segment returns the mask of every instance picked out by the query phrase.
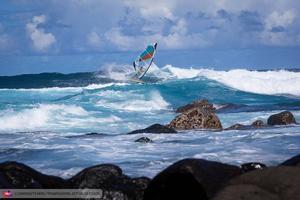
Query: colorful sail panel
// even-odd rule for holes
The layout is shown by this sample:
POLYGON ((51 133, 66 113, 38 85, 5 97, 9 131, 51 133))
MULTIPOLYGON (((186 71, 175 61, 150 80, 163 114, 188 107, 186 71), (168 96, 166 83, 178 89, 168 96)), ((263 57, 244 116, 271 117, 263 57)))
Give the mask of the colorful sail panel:
POLYGON ((144 52, 140 55, 140 59, 142 60, 146 60, 152 58, 154 54, 155 49, 153 45, 149 45, 144 52))
POLYGON ((157 43, 156 43, 152 45, 148 45, 145 51, 142 52, 139 56, 133 63, 134 68, 136 72, 135 77, 139 79, 141 79, 147 72, 151 65, 153 61, 157 45, 157 43))

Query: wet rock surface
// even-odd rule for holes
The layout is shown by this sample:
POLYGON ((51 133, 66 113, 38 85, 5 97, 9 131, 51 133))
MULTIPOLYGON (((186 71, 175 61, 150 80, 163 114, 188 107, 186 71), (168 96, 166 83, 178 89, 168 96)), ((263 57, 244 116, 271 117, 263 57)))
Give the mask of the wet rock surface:
POLYGON ((230 181, 227 187, 226 187, 215 196, 214 200, 251 200, 256 199, 261 200, 298 199, 300 198, 300 192, 299 188, 300 178, 299 174, 300 172, 300 168, 296 167, 273 167, 262 170, 258 170, 246 173, 230 181))
POLYGON ((74 176, 69 180, 73 188, 93 188, 102 189, 104 196, 103 198, 108 199, 142 199, 144 189, 146 188, 150 180, 145 177, 137 178, 133 179, 123 174, 121 168, 115 165, 109 164, 103 164, 87 168, 83 170, 74 176))
POLYGON ((283 111, 285 112, 282 112, 272 115, 268 118, 267 123, 269 125, 280 125, 295 124, 296 122, 295 118, 292 113, 288 111, 283 111))
POLYGON ((8 161, 0 164, 0 188, 4 188, 33 189, 44 188, 69 188, 71 187, 69 183, 65 180, 61 178, 55 176, 51 176, 43 174, 24 164, 16 162, 10 161, 8 161))
POLYGON ((46 175, 39 172, 21 163, 15 162, 5 162, 0 164, 0 188, 12 189, 16 188, 21 189, 35 189, 50 188, 54 189, 65 188, 78 188, 101 189, 103 193, 102 199, 111 200, 168 200, 187 199, 192 200, 196 199, 209 200, 264 200, 299 199, 300 195, 299 184, 300 186, 300 169, 299 165, 300 161, 300 155, 296 155, 276 167, 266 167, 266 165, 257 162, 245 163, 240 167, 222 163, 200 159, 183 159, 171 165, 159 173, 151 180, 146 177, 131 178, 123 173, 120 167, 112 164, 103 164, 89 167, 81 171, 69 179, 63 179, 59 177, 46 175))
POLYGON ((160 124, 154 124, 144 129, 141 129, 135 130, 131 132, 130 132, 126 134, 130 134, 147 133, 176 133, 178 132, 174 129, 160 124))
POLYGON ((146 137, 140 137, 142 138, 137 138, 139 139, 135 140, 135 142, 144 143, 152 143, 153 142, 150 138, 146 137))
POLYGON ((199 159, 185 159, 175 163, 164 170, 155 177, 153 178, 145 192, 144 200, 179 199, 208 199, 214 195, 218 189, 219 189, 230 179, 241 174, 240 168, 235 166, 199 159))
POLYGON ((168 127, 176 129, 186 130, 191 129, 216 129, 221 130, 222 126, 220 121, 216 114, 213 111, 201 108, 194 108, 186 111, 180 114, 171 121, 168 125, 168 127))

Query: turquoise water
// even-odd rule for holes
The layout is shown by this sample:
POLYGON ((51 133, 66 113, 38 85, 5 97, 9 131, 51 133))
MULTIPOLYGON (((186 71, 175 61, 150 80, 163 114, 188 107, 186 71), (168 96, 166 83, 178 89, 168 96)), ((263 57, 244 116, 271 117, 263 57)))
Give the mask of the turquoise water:
POLYGON ((300 121, 300 72, 284 70, 276 71, 251 71, 244 69, 238 69, 226 71, 220 71, 205 69, 190 69, 175 67, 169 65, 159 68, 154 66, 147 75, 145 84, 131 83, 128 79, 132 70, 130 66, 122 66, 110 65, 105 71, 67 75, 59 74, 46 74, 9 77, 0 77, 0 161, 13 160, 23 162, 46 173, 68 177, 85 167, 101 163, 113 163, 118 165, 128 174, 134 176, 144 175, 152 177, 163 168, 180 159, 188 157, 202 158, 237 164, 253 161, 263 162, 269 165, 276 164, 298 153, 300 149, 300 125, 295 125, 253 130, 229 131, 214 132, 197 130, 183 131, 178 134, 167 135, 159 134, 148 134, 126 135, 129 131, 149 126, 154 123, 166 124, 177 115, 174 111, 177 107, 198 99, 207 98, 216 108, 224 128, 236 123, 249 124, 257 119, 261 119, 265 122, 269 115, 285 110, 290 110, 295 116, 297 121, 300 121), (156 142, 149 144, 134 143, 134 140, 142 136, 147 136, 156 142), (96 131, 98 135, 86 135, 96 131), (229 103, 231 107, 224 109, 229 103))

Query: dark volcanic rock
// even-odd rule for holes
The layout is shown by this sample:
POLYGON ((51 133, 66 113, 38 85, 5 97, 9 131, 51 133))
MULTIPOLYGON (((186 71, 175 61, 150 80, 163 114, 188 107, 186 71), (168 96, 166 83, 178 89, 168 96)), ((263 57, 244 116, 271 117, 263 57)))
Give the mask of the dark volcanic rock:
POLYGON ((299 191, 300 177, 299 175, 300 171, 299 167, 275 167, 267 169, 252 171, 253 172, 246 173, 230 181, 228 186, 226 187, 215 196, 214 200, 273 200, 285 199, 288 200, 300 200, 300 189, 299 191))
POLYGON ((286 111, 272 115, 268 118, 267 123, 269 125, 280 125, 295 124, 296 122, 296 121, 292 113, 288 111, 286 111))
POLYGON ((166 200, 170 199, 175 200, 180 200, 184 199, 193 200, 203 200, 209 199, 228 181, 232 178, 237 176, 241 174, 241 169, 235 166, 199 159, 185 159, 175 163, 164 170, 157 175, 150 183, 145 191, 144 200, 166 200))
POLYGON ((33 189, 42 188, 70 188, 70 186, 67 182, 67 181, 59 177, 46 175, 39 172, 21 163, 15 162, 5 162, 0 164, 0 188, 19 189, 24 189, 29 188, 33 189))
POLYGON ((231 126, 223 130, 241 130, 254 129, 266 127, 266 126, 262 120, 258 120, 254 121, 251 125, 243 125, 238 123, 231 126))
POLYGON ((260 128, 265 126, 264 122, 261 120, 258 120, 254 121, 251 125, 251 126, 256 128, 260 128))
POLYGON ((208 100, 204 99, 200 100, 194 101, 193 102, 184 106, 179 107, 176 111, 178 113, 186 112, 187 111, 194 108, 201 108, 206 109, 212 111, 216 110, 215 109, 212 104, 209 103, 208 100))
POLYGON ((241 165, 242 170, 244 173, 255 170, 259 170, 267 168, 268 167, 264 164, 256 162, 251 162, 249 163, 245 163, 241 165))
POLYGON ((218 193, 216 197, 213 198, 213 200, 281 200, 278 196, 271 193, 261 188, 254 185, 250 185, 246 184, 247 185, 240 184, 242 185, 235 185, 226 187, 226 188, 219 193, 218 193))
POLYGON ((177 133, 177 131, 172 128, 170 128, 166 126, 158 124, 154 124, 144 129, 135 130, 131 132, 127 133, 130 134, 147 133, 177 133))
POLYGON ((247 129, 247 126, 240 124, 236 123, 238 124, 235 124, 229 127, 224 129, 225 130, 236 130, 247 129))
POLYGON ((69 180, 73 187, 74 188, 83 188, 98 189, 102 189, 104 195, 103 199, 113 199, 117 200, 134 199, 142 199, 144 191, 148 184, 150 179, 145 177, 135 178, 133 179, 123 174, 121 169, 117 166, 110 164, 103 164, 101 165, 93 166, 85 169, 80 172, 69 180))
POLYGON ((222 127, 221 123, 219 119, 215 113, 207 109, 198 108, 188 109, 187 111, 180 114, 172 120, 168 126, 168 127, 172 128, 185 130, 190 129, 222 129, 222 127))
POLYGON ((152 143, 153 141, 147 137, 142 137, 136 140, 135 141, 135 142, 146 143, 152 143))
POLYGON ((280 165, 285 166, 300 166, 300 154, 298 155, 297 155, 287 160, 280 164, 280 165))

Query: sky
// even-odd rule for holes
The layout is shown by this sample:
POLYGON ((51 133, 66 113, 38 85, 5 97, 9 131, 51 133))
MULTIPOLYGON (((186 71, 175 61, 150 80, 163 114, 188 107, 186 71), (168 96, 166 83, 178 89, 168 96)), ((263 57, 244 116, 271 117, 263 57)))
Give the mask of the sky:
MULTIPOLYGON (((206 51, 210 56, 215 54, 217 56, 204 62, 197 60, 197 56, 193 56, 194 65, 228 65, 269 66, 274 65, 274 59, 278 61, 278 66, 285 66, 293 68, 300 68, 300 60, 298 56, 300 48, 300 1, 290 0, 245 0, 241 1, 231 0, 152 0, 150 4, 148 0, 31 0, 0 0, 0 74, 24 73, 24 66, 20 67, 14 62, 10 62, 15 58, 28 60, 28 56, 33 56, 37 59, 47 56, 54 60, 57 56, 70 55, 90 55, 119 52, 124 53, 140 51, 149 43, 158 42, 160 51, 173 52, 171 51, 200 52, 202 57, 206 58, 206 51), (237 56, 232 56, 229 52, 234 52, 237 56), (231 63, 229 58, 237 59, 231 63), (252 58, 247 62, 247 56, 252 58)), ((25 64, 26 71, 30 72, 38 67, 25 64)), ((190 65, 191 61, 183 57, 180 63, 190 65)), ((77 66, 75 70, 90 70, 85 66, 81 69, 77 66)), ((40 71, 53 69, 49 66, 41 69, 40 71)), ((167 58, 163 58, 163 64, 169 63, 167 58)), ((53 68, 57 71, 61 69, 53 68)))

